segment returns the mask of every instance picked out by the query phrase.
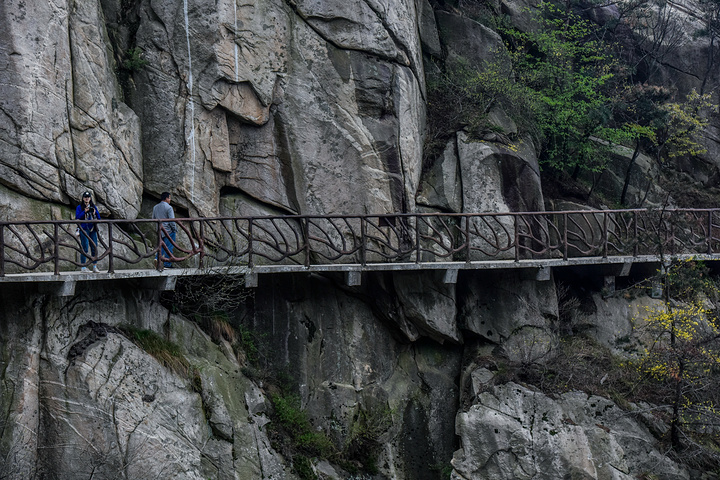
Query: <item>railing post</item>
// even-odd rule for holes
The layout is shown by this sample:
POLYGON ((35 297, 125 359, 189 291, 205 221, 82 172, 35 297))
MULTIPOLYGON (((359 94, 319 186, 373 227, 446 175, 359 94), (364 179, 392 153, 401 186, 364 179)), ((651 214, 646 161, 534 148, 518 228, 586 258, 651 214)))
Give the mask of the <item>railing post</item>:
POLYGON ((670 249, 671 255, 675 255, 675 222, 671 222, 670 229, 670 249))
POLYGON ((634 220, 633 219, 634 227, 634 240, 633 257, 637 257, 639 253, 639 246, 640 242, 639 235, 638 216, 638 212, 634 210, 633 214, 634 220))
POLYGON ((248 227, 248 267, 253 269, 253 219, 251 216, 248 221, 249 222, 248 227))
POLYGON ((564 248, 563 255, 563 260, 568 261, 568 214, 564 212, 563 217, 563 250, 564 248))
POLYGON ((164 243, 162 235, 162 221, 157 220, 157 253, 156 257, 157 261, 156 269, 159 271, 162 271, 164 266, 163 253, 163 247, 164 243))
POLYGON ((0 277, 5 277, 5 254, 4 231, 4 223, 0 223, 0 277))
POLYGON ((109 258, 108 273, 114 273, 114 263, 113 240, 113 224, 108 222, 108 244, 109 258))
POLYGON ((199 232, 198 239, 199 255, 198 268, 203 268, 204 257, 205 253, 204 250, 205 241, 204 237, 205 233, 205 221, 201 219, 199 222, 199 232))
POLYGON ((311 251, 310 253, 309 232, 309 219, 310 218, 306 217, 302 219, 301 218, 301 222, 303 230, 303 236, 305 243, 304 249, 305 253, 305 267, 310 267, 310 257, 311 251))
POLYGON ((420 233, 419 214, 414 214, 415 222, 415 237, 416 259, 416 263, 420 263, 421 259, 421 254, 420 241, 421 237, 420 233))
POLYGON ((53 238, 54 246, 54 274, 59 276, 59 258, 60 254, 59 249, 59 225, 56 221, 53 225, 54 227, 54 240, 53 238))
POLYGON ((608 213, 604 211, 603 216, 604 214, 603 225, 603 257, 605 260, 608 256, 608 213))
POLYGON ((470 263, 471 259, 471 250, 470 227, 470 223, 471 217, 468 213, 464 217, 466 222, 465 226, 465 230, 466 246, 465 244, 466 252, 466 262, 470 263))
POLYGON ((708 212, 707 233, 707 253, 708 255, 712 254, 712 226, 713 210, 709 210, 708 212))
POLYGON ((365 215, 360 216, 361 226, 361 248, 360 255, 361 265, 364 267, 366 264, 367 259, 366 257, 367 251, 366 253, 367 247, 367 220, 365 215))
POLYGON ((520 249, 519 234, 519 224, 518 219, 519 215, 513 215, 514 223, 514 231, 515 253, 515 262, 518 262, 520 258, 520 254, 519 247, 520 249))

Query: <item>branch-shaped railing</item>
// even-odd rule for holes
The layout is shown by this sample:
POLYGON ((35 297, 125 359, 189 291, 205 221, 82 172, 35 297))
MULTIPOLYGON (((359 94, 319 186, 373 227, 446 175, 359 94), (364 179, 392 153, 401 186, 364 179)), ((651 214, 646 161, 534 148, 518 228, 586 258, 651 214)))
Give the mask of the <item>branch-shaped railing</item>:
POLYGON ((69 220, 26 222, 0 221, 0 276, 34 271, 60 273, 98 262, 107 270, 138 268, 163 268, 163 261, 174 262, 180 266, 201 267, 240 265, 292 264, 306 266, 334 264, 360 265, 406 262, 476 262, 480 265, 482 261, 595 257, 624 256, 694 254, 720 254, 720 209, 637 209, 633 210, 595 210, 461 214, 431 214, 288 216, 193 218, 176 219, 178 230, 171 255, 160 240, 166 235, 161 221, 148 219, 79 221, 69 220), (79 223, 94 223, 99 233, 94 256, 88 248, 86 263, 81 263, 82 243, 77 231, 79 223), (156 267, 152 261, 159 257, 156 267))

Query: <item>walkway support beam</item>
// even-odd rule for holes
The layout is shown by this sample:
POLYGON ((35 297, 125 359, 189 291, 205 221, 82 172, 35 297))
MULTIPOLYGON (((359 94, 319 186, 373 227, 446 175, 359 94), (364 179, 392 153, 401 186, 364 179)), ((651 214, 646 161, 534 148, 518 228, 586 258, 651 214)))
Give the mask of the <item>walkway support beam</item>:
POLYGON ((345 282, 347 286, 360 286, 362 283, 362 272, 355 270, 345 271, 345 282))
POLYGON ((445 271, 443 279, 443 283, 448 284, 456 284, 457 282, 458 275, 459 269, 449 269, 445 271))
POLYGON ((55 282, 48 282, 40 284, 39 288, 41 292, 61 297, 67 297, 75 295, 76 287, 76 281, 71 279, 55 282))

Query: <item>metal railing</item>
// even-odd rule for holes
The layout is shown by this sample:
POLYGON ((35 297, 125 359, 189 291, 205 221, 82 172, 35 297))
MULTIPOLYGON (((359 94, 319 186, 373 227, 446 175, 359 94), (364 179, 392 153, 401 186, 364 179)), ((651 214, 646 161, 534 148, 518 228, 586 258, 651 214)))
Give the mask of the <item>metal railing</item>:
POLYGON ((599 263, 611 256, 699 254, 720 255, 720 209, 635 209, 631 210, 594 210, 460 214, 413 214, 232 217, 175 219, 178 227, 173 254, 164 249, 161 240, 166 233, 160 220, 68 220, 25 222, 0 221, 0 275, 38 271, 59 274, 98 262, 111 273, 117 269, 144 268, 163 269, 163 260, 189 267, 207 267, 225 265, 242 265, 251 268, 257 265, 285 264, 306 266, 336 264, 360 265, 406 262, 474 262, 482 269, 482 261, 537 259, 567 259, 573 257, 597 257, 599 263), (80 223, 97 225, 98 237, 95 256, 88 248, 86 263, 79 262, 83 251, 80 237, 76 232, 80 223), (159 256, 160 260, 155 267, 152 261, 159 256))

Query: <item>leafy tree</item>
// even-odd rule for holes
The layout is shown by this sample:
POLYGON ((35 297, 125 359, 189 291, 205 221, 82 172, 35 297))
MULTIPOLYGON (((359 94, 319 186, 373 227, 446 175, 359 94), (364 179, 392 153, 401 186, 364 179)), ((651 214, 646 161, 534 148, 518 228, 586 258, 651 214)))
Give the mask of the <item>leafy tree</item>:
POLYGON ((720 351, 718 344, 720 333, 716 325, 707 318, 708 311, 698 304, 691 304, 684 306, 650 311, 645 319, 649 332, 654 335, 654 340, 647 353, 638 363, 638 368, 649 376, 657 385, 657 394, 668 402, 670 408, 670 438, 672 446, 677 450, 681 449, 683 444, 681 437, 686 429, 702 433, 720 422, 720 407, 717 403, 717 372, 720 367, 720 351))
POLYGON ((687 96, 685 102, 671 102, 664 104, 661 108, 665 114, 663 122, 657 126, 657 147, 656 154, 659 163, 663 164, 663 158, 673 158, 686 155, 698 155, 706 152, 705 148, 696 140, 695 135, 703 130, 709 122, 704 112, 713 107, 710 94, 699 94, 693 89, 687 96))
POLYGON ((706 152, 705 147, 697 141, 696 134, 702 131, 708 124, 706 113, 712 106, 710 94, 701 95, 693 90, 686 98, 684 102, 673 102, 669 91, 662 87, 644 84, 626 87, 616 106, 615 121, 622 122, 621 130, 624 138, 618 136, 619 143, 633 144, 633 154, 627 166, 620 202, 624 206, 633 165, 642 150, 654 151, 658 164, 663 165, 672 158, 688 155, 698 155, 706 152))
POLYGON ((626 137, 622 143, 633 146, 633 153, 626 169, 623 187, 620 198, 620 204, 625 205, 627 193, 630 181, 632 170, 641 151, 657 144, 656 126, 662 123, 663 113, 659 106, 670 99, 670 94, 665 88, 644 84, 638 84, 625 87, 615 106, 615 121, 621 124, 621 128, 626 137))
POLYGON ((627 30, 627 34, 622 36, 626 44, 628 56, 626 56, 630 69, 630 83, 646 83, 651 81, 656 75, 666 62, 667 58, 676 54, 685 36, 688 29, 687 21, 685 15, 678 15, 676 4, 662 0, 632 0, 622 7, 625 11, 622 25, 627 30))
MULTIPOLYGON (((441 71, 430 76, 428 83, 428 135, 426 139, 426 154, 432 156, 444 147, 450 136, 460 129, 467 129, 472 136, 495 128, 488 123, 488 114, 493 107, 499 107, 515 120, 521 130, 532 131, 534 127, 531 101, 522 85, 513 81, 510 65, 500 52, 496 52, 498 60, 493 62, 487 62, 482 69, 475 68, 464 60, 460 60, 441 71)), ((508 143, 516 139, 508 137, 508 143)))
MULTIPOLYGON (((450 67, 430 79, 429 86, 429 143, 437 149, 443 146, 451 132, 463 127, 472 133, 492 130, 486 119, 491 108, 499 107, 515 121, 521 134, 531 134, 537 144, 541 164, 558 169, 572 169, 575 177, 581 169, 602 171, 613 144, 625 143, 642 129, 626 127, 614 120, 615 110, 620 97, 616 83, 623 81, 622 70, 613 51, 603 40, 603 30, 567 10, 563 10, 549 3, 541 3, 534 27, 525 32, 501 22, 497 26, 506 43, 506 50, 495 52, 494 60, 485 62, 480 69, 465 63, 450 67)), ((507 144, 517 139, 507 138, 507 144)))
POLYGON ((125 59, 122 64, 123 68, 129 71, 137 71, 142 70, 146 65, 147 67, 148 62, 143 56, 143 51, 138 47, 127 49, 125 59))
MULTIPOLYGON (((521 134, 529 134, 535 139, 541 164, 559 170, 570 170, 576 178, 581 170, 603 171, 615 144, 629 146, 634 150, 626 169, 620 203, 625 204, 633 167, 641 151, 652 152, 661 166, 674 157, 704 153, 704 149, 694 136, 708 125, 704 111, 711 107, 710 96, 691 92, 684 101, 671 101, 671 92, 665 88, 644 83, 626 84, 651 75, 649 65, 655 64, 676 47, 682 33, 672 21, 671 7, 640 0, 631 3, 622 23, 645 29, 639 37, 646 40, 633 47, 645 59, 629 58, 635 63, 628 65, 620 63, 617 49, 605 40, 605 30, 565 9, 541 2, 534 27, 525 33, 499 21, 497 28, 506 40, 506 50, 496 52, 494 61, 487 61, 480 69, 465 63, 457 64, 434 76, 429 83, 429 129, 427 154, 431 157, 444 147, 451 134, 463 127, 473 135, 495 129, 488 121, 488 114, 493 107, 499 107, 513 118, 521 134)), ((497 134, 511 147, 516 138, 497 134)), ((703 0, 713 5, 720 0, 703 0)))
POLYGON ((663 276, 665 288, 665 305, 661 308, 649 309, 644 319, 646 332, 651 340, 644 354, 634 363, 639 371, 645 375, 645 380, 654 385, 656 401, 668 407, 670 428, 670 443, 677 453, 699 444, 695 441, 712 432, 715 426, 720 425, 720 383, 717 375, 720 370, 720 330, 714 310, 708 308, 701 291, 717 297, 717 289, 706 275, 708 271, 701 262, 691 261, 677 263, 669 267, 663 276), (682 303, 674 301, 673 296, 686 301, 682 303))
MULTIPOLYGON (((437 148, 443 146, 448 134, 464 127, 472 133, 493 130, 486 120, 491 107, 499 107, 515 121, 521 133, 529 133, 535 140, 540 151, 540 160, 543 164, 560 169, 569 168, 602 170, 611 144, 623 138, 623 131, 610 125, 614 92, 611 84, 618 66, 610 50, 604 47, 597 27, 573 14, 559 9, 548 3, 541 3, 541 15, 537 17, 537 28, 525 33, 502 23, 498 29, 506 40, 507 50, 495 52, 495 60, 487 61, 480 69, 465 63, 450 67, 430 79, 429 86, 429 143, 437 148)), ((508 138, 508 144, 516 139, 508 138)))
POLYGON ((540 135, 542 150, 540 159, 544 164, 558 169, 573 168, 576 176, 580 169, 603 170, 611 144, 625 138, 626 134, 622 129, 611 126, 612 108, 614 101, 613 82, 620 66, 601 40, 598 27, 570 12, 562 10, 548 3, 541 3, 542 17, 538 18, 538 29, 522 33, 515 29, 505 29, 501 32, 506 36, 516 81, 526 89, 526 96, 531 99, 532 110, 540 135))

